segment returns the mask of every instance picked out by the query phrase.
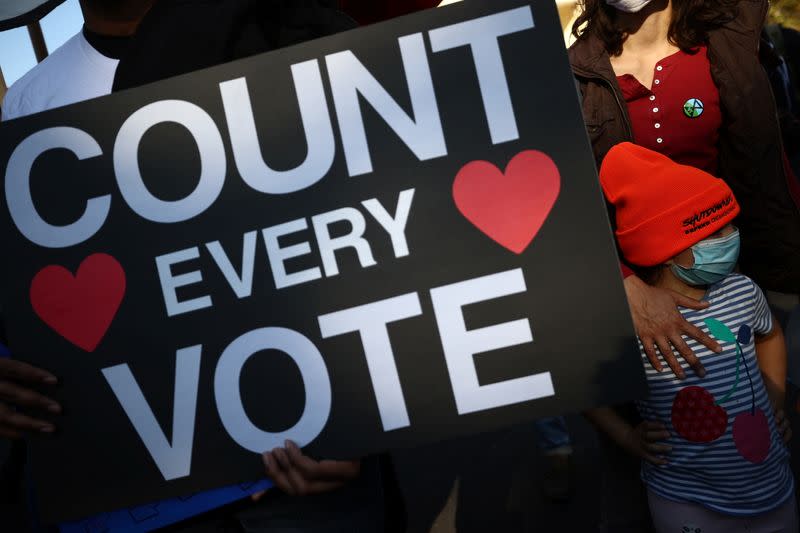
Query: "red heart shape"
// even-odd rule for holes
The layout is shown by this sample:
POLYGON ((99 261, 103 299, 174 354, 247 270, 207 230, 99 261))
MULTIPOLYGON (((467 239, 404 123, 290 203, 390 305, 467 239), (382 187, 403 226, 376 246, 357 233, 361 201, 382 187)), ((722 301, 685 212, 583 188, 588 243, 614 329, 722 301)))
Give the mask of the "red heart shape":
POLYGON ((60 335, 75 345, 88 352, 93 352, 105 335, 117 312, 124 296, 126 288, 126 279, 124 270, 116 259, 106 254, 93 254, 82 262, 75 276, 62 266, 54 265, 48 266, 38 272, 31 283, 30 296, 32 306, 36 314, 49 326, 60 335))
POLYGON ((728 415, 724 408, 716 405, 712 394, 703 387, 695 386, 690 386, 679 391, 673 402, 671 415, 672 423, 677 433, 687 441, 699 443, 709 443, 723 435, 727 429, 728 415))
POLYGON ((540 151, 531 150, 520 152, 510 161, 504 173, 489 161, 474 161, 464 166, 456 176, 453 186, 453 195, 455 203, 462 215, 491 239, 515 253, 520 254, 529 246, 548 217, 559 195, 561 182, 558 167, 548 155, 540 151))

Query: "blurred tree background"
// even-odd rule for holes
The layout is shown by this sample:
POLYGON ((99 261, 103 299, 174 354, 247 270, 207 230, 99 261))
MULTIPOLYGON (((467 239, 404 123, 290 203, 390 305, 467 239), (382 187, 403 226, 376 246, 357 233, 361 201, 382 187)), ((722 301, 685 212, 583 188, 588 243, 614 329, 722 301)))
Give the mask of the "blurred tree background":
POLYGON ((772 0, 770 12, 770 23, 778 23, 784 26, 800 31, 800 0, 772 0))

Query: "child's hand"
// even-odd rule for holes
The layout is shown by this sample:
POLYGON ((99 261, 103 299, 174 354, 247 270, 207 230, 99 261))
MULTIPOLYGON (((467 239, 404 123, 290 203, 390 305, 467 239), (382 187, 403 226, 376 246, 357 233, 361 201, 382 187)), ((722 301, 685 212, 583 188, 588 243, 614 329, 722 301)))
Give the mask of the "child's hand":
POLYGON ((786 417, 783 409, 779 409, 775 408, 775 421, 778 432, 782 439, 784 443, 788 445, 792 437, 792 432, 791 425, 789 421, 786 417))
POLYGON ((273 481, 276 487, 288 494, 295 496, 304 496, 326 492, 338 489, 359 476, 361 467, 361 460, 349 461, 332 461, 328 460, 318 461, 304 455, 295 443, 287 440, 285 448, 277 448, 262 455, 268 477, 273 481))
POLYGON ((672 447, 658 442, 668 439, 670 435, 663 424, 655 422, 644 421, 634 428, 631 428, 624 441, 623 446, 632 454, 654 465, 665 465, 669 462, 662 456, 671 452, 672 447))

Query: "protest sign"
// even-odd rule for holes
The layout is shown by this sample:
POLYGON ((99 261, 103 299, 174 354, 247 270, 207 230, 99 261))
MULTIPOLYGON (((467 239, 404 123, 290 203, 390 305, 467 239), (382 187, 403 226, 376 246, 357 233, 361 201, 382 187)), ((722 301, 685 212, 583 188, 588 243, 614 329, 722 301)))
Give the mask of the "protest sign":
POLYGON ((53 371, 63 383, 55 396, 66 407, 56 437, 32 438, 34 474, 45 520, 68 520, 253 479, 263 474, 260 453, 293 439, 315 457, 338 459, 494 429, 546 415, 632 399, 644 391, 643 373, 622 288, 619 266, 553 2, 476 0, 402 18, 15 121, 0 126, 0 170, 3 177, 0 228, 4 250, 2 303, 14 356, 53 371))

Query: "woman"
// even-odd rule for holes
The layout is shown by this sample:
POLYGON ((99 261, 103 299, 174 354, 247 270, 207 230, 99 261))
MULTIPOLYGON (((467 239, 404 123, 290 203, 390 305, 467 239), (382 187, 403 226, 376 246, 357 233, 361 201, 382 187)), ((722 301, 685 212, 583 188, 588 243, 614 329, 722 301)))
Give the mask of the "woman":
MULTIPOLYGON (((767 0, 587 0, 573 30, 578 39, 569 50, 571 63, 582 94, 584 116, 598 165, 612 146, 624 141, 632 141, 668 155, 676 162, 695 165, 725 180, 741 201, 742 271, 768 290, 796 294, 800 288, 800 210, 789 189, 774 101, 766 74, 758 61, 759 36, 768 10, 767 0)), ((651 361, 655 363, 655 347, 670 353, 668 341, 685 356, 688 352, 680 336, 681 332, 706 344, 707 340, 678 319, 664 291, 649 290, 634 276, 628 276, 625 283, 635 322, 651 361)))

